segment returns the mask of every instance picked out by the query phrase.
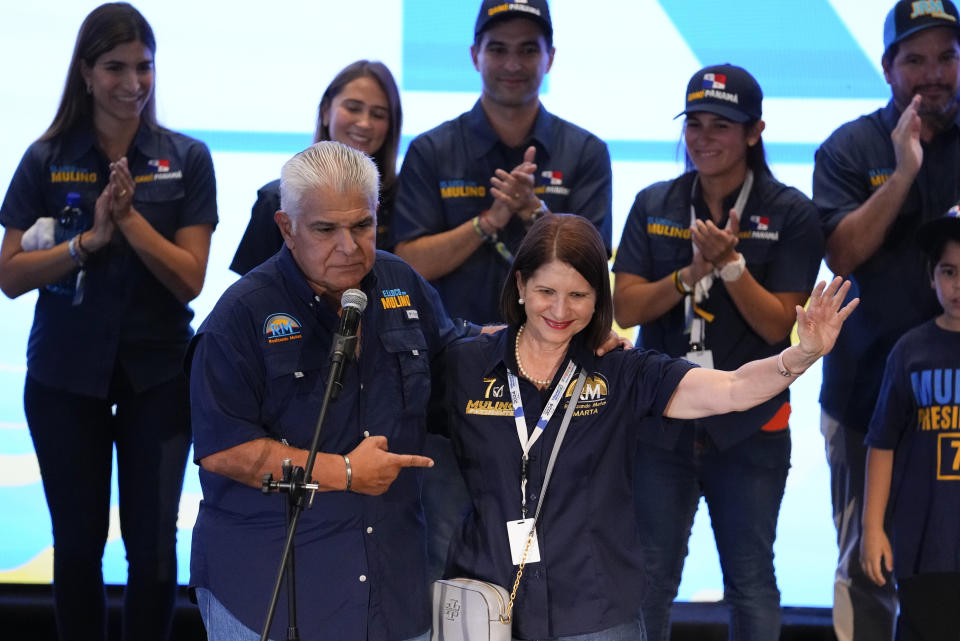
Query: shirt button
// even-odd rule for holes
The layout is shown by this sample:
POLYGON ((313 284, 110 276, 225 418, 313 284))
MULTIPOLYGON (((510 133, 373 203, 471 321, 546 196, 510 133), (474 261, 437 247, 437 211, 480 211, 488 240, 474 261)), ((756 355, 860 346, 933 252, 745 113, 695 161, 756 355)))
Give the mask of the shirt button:
POLYGON ((360 575, 359 577, 359 581, 362 582, 366 582, 367 579, 366 575, 360 575))
POLYGON ((530 495, 530 499, 532 500, 536 500, 538 497, 539 496, 535 493, 531 493, 530 495))
POLYGON ((369 437, 370 435, 369 431, 365 430, 364 431, 363 433, 364 437, 369 437))
POLYGON ((373 528, 368 526, 366 529, 366 531, 368 534, 372 534, 373 532, 373 528))

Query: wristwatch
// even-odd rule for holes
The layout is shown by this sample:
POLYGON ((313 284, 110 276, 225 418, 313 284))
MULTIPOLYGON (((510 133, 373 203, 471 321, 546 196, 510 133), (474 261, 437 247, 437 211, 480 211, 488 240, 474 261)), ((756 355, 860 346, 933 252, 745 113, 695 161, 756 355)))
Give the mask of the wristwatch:
POLYGON ((740 278, 744 271, 746 266, 745 258, 742 253, 738 253, 736 260, 727 263, 718 270, 719 275, 725 282, 734 281, 740 278))

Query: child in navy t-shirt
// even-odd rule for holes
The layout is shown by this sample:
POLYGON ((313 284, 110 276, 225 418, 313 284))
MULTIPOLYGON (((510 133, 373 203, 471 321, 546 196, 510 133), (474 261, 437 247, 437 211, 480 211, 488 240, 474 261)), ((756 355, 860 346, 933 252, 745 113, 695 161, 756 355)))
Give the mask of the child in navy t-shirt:
POLYGON ((906 333, 893 348, 887 360, 882 386, 866 439, 868 451, 860 560, 865 573, 879 585, 885 584, 893 571, 901 604, 897 633, 898 641, 917 639, 956 639, 960 632, 960 209, 954 207, 944 216, 921 227, 918 238, 929 258, 931 280, 944 313, 906 333), (884 530, 885 517, 890 519, 892 543, 884 530))

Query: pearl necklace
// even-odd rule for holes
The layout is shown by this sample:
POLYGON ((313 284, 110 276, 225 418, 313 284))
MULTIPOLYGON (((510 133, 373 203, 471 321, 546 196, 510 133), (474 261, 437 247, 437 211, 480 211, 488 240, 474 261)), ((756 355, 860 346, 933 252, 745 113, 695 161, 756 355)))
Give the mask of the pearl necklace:
POLYGON ((519 349, 520 338, 525 328, 525 324, 519 328, 516 336, 515 345, 515 358, 520 374, 525 378, 539 387, 548 387, 552 381, 552 379, 546 380, 537 379, 528 374, 524 368, 520 356, 520 347, 519 349))

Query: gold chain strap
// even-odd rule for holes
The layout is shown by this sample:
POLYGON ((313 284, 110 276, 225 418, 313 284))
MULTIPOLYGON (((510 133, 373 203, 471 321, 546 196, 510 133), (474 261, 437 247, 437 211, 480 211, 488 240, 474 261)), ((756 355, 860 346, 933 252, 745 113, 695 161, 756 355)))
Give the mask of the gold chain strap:
POLYGON ((521 579, 525 565, 527 556, 535 534, 535 524, 530 532, 518 570, 506 610, 506 617, 500 616, 501 623, 506 623, 510 621, 512 616, 512 608, 521 579))

